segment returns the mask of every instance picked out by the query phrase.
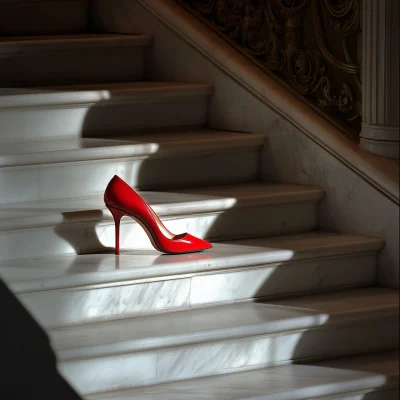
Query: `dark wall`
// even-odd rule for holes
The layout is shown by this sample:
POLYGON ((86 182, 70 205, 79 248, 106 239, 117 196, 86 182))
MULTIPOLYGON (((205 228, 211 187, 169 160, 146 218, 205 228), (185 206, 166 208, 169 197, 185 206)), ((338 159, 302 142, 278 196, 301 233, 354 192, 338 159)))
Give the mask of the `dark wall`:
POLYGON ((59 400, 77 400, 81 399, 59 374, 56 368, 56 357, 50 345, 49 339, 46 333, 37 323, 8 288, 0 278, 0 302, 2 310, 0 330, 0 343, 1 347, 0 364, 0 399, 5 400, 21 399, 44 400, 48 399, 59 400))

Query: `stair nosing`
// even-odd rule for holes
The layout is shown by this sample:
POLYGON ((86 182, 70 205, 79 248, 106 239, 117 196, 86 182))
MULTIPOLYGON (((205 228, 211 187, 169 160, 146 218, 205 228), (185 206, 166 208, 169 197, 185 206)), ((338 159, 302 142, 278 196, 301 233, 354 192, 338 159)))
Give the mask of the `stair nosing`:
MULTIPOLYGON (((188 277, 240 272, 245 271, 252 271, 267 268, 271 268, 277 265, 281 268, 298 264, 300 268, 305 262, 326 259, 339 259, 351 257, 357 257, 361 254, 376 254, 383 246, 383 241, 379 239, 368 238, 360 236, 359 241, 351 243, 340 243, 330 246, 316 245, 312 248, 303 248, 294 255, 292 251, 286 249, 272 251, 268 249, 249 255, 244 254, 220 257, 209 260, 201 266, 190 260, 183 263, 174 261, 169 264, 164 264, 158 268, 144 266, 122 270, 117 274, 113 271, 90 272, 80 273, 78 283, 75 275, 71 275, 14 281, 10 280, 9 284, 15 293, 21 294, 55 290, 92 289, 147 283, 158 281, 183 279, 188 277), (235 260, 235 262, 226 265, 227 260, 235 260), (287 265, 279 265, 283 262, 287 265)), ((238 242, 240 241, 218 242, 215 246, 238 242)), ((7 261, 3 261, 0 265, 0 272, 2 267, 7 267, 7 261)), ((29 259, 21 259, 20 263, 29 263, 29 259)), ((56 256, 46 258, 56 261, 56 256)), ((79 257, 67 255, 62 257, 79 257)))
MULTIPOLYGON (((182 202, 173 201, 169 202, 166 200, 161 203, 153 204, 152 209, 165 220, 178 218, 189 215, 211 214, 220 213, 231 209, 244 208, 255 206, 278 205, 308 202, 320 202, 324 195, 324 189, 299 185, 293 185, 293 190, 289 192, 269 194, 261 191, 268 188, 269 183, 255 183, 246 183, 246 187, 260 187, 261 193, 248 196, 240 194, 235 197, 221 193, 214 206, 211 201, 214 195, 203 192, 187 193, 191 195, 208 196, 208 199, 204 198, 185 200, 186 205, 191 205, 181 212, 182 202), (169 210, 161 210, 167 206, 169 210), (221 199, 225 204, 220 203, 221 199)), ((101 206, 88 209, 77 209, 73 211, 66 211, 70 215, 69 220, 65 219, 63 210, 49 213, 39 213, 30 216, 25 215, 10 217, 0 218, 0 232, 49 226, 56 224, 83 224, 95 221, 107 224, 112 223, 112 216, 102 201, 103 193, 94 196, 82 197, 78 199, 98 201, 101 206), (104 214, 100 218, 97 214, 99 210, 104 214)), ((23 206, 31 207, 34 202, 4 204, 0 204, 0 213, 10 207, 19 206, 19 210, 23 213, 23 206)), ((168 192, 164 190, 156 193, 164 193, 185 194, 185 190, 168 192)), ((65 201, 65 199, 48 199, 55 204, 65 201)), ((146 198, 150 191, 138 191, 146 198)), ((227 186, 228 189, 234 187, 243 185, 236 184, 227 186)), ((288 186, 285 184, 271 184, 275 186, 288 186)), ((75 199, 68 199, 72 203, 75 199)), ((121 222, 123 224, 133 222, 121 222)))
POLYGON ((147 47, 152 44, 152 36, 148 35, 98 34, 98 36, 79 37, 72 35, 55 35, 46 37, 45 35, 34 37, 26 37, 26 40, 22 39, 16 40, 7 40, 7 37, 2 37, 0 41, 0 57, 11 54, 14 56, 23 56, 32 52, 39 52, 54 51, 59 52, 84 49, 90 47, 91 49, 109 47, 117 48, 136 47, 140 48, 147 47), (15 54, 15 50, 22 53, 15 54))
MULTIPOLYGON (((222 137, 217 134, 222 132, 215 130, 216 138, 201 138, 194 140, 190 140, 190 136, 186 139, 178 141, 174 140, 163 142, 156 150, 146 149, 140 150, 141 145, 146 147, 155 145, 159 146, 157 142, 134 143, 135 136, 125 138, 126 144, 111 145, 113 140, 112 138, 103 138, 110 141, 110 145, 86 148, 45 151, 44 152, 22 153, 0 155, 0 169, 12 167, 39 166, 44 166, 54 164, 64 164, 83 163, 87 161, 108 162, 115 160, 133 160, 151 156, 152 159, 157 158, 169 157, 175 155, 199 154, 220 151, 227 151, 239 148, 257 148, 262 147, 267 137, 265 134, 238 134, 234 132, 224 131, 226 134, 230 133, 235 134, 235 138, 229 137, 222 137), (135 154, 134 149, 139 149, 135 154)), ((210 135, 215 131, 209 130, 210 135)), ((114 141, 121 141, 119 138, 114 141)), ((147 137, 151 138, 151 134, 147 137)))
MULTIPOLYGON (((115 343, 102 345, 90 346, 86 346, 65 350, 56 350, 59 362, 71 362, 95 358, 115 356, 128 353, 143 352, 173 347, 177 347, 216 342, 246 339, 251 337, 282 336, 289 333, 311 332, 327 330, 333 327, 338 327, 349 324, 347 319, 328 322, 321 325, 317 324, 312 326, 299 326, 283 329, 276 331, 269 331, 265 328, 265 324, 258 324, 208 331, 203 338, 199 335, 192 334, 186 335, 185 334, 177 335, 170 339, 166 340, 162 337, 152 338, 153 344, 146 339, 140 340, 136 339, 118 342, 119 348, 115 350, 115 343), (84 349, 90 349, 89 352, 82 354, 84 349)), ((370 311, 357 315, 352 315, 352 322, 359 323, 382 318, 396 316, 398 310, 396 306, 389 309, 372 313, 370 311)))
POLYGON ((197 83, 180 82, 152 81, 153 86, 146 87, 133 87, 137 82, 119 82, 128 86, 124 88, 111 88, 112 84, 92 84, 93 89, 79 89, 79 85, 67 85, 62 87, 58 86, 36 88, 36 93, 23 92, 17 93, 15 89, 1 89, 0 94, 0 112, 11 111, 17 111, 21 109, 34 109, 49 108, 54 109, 66 107, 97 105, 101 102, 101 106, 107 106, 121 103, 126 104, 160 102, 177 98, 200 97, 209 96, 213 90, 213 85, 197 83), (48 90, 61 90, 61 88, 66 91, 60 92, 48 92, 48 90), (46 90, 46 92, 41 92, 38 90, 46 90), (159 83, 159 87, 154 85, 159 83), (166 82, 170 85, 165 86, 166 82))

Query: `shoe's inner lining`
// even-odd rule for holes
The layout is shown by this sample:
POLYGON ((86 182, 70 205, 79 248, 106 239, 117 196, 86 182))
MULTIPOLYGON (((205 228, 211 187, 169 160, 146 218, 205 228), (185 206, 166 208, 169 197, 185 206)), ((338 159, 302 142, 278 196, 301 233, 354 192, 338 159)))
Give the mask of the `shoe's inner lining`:
POLYGON ((145 203, 149 209, 158 226, 160 230, 164 236, 171 240, 177 240, 181 239, 185 237, 187 233, 184 233, 176 235, 171 232, 167 229, 159 218, 158 216, 153 210, 147 203, 145 203))

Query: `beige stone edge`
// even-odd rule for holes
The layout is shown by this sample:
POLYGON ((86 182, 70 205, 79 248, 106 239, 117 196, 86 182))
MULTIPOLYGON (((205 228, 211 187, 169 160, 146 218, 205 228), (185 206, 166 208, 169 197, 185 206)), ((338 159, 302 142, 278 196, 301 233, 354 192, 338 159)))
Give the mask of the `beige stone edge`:
POLYGON ((394 160, 388 159, 365 152, 355 143, 348 138, 339 130, 318 114, 310 107, 290 93, 278 82, 263 72, 216 34, 203 25, 199 20, 186 11, 183 7, 171 0, 137 0, 139 3, 219 68, 229 75, 238 83, 270 108, 279 114, 303 132, 312 140, 357 174, 377 190, 394 202, 399 205, 399 163, 394 160))

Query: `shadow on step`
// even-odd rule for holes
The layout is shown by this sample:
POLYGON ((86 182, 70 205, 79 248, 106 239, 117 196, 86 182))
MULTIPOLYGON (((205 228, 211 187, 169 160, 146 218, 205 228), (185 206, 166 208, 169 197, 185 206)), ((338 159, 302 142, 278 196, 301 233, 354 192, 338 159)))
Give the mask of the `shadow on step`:
POLYGON ((55 229, 56 234, 70 245, 75 253, 79 255, 83 254, 104 253, 113 252, 115 248, 106 246, 100 241, 101 234, 98 230, 98 226, 103 218, 103 214, 102 210, 90 210, 89 212, 93 215, 95 219, 87 220, 82 220, 78 222, 69 221, 69 214, 70 214, 74 217, 79 213, 63 213, 64 220, 65 222, 58 224, 55 229))
MULTIPOLYGON (((268 358, 271 363, 282 359, 282 354, 295 365, 304 365, 305 370, 310 367, 306 374, 312 375, 312 368, 326 367, 326 371, 332 370, 332 379, 335 374, 342 374, 342 378, 347 374, 349 378, 357 378, 357 372, 365 372, 365 378, 374 381, 373 387, 378 391, 384 387, 389 389, 393 378, 398 379, 398 368, 397 361, 393 357, 393 352, 398 352, 399 334, 398 322, 390 317, 383 315, 379 319, 380 326, 376 327, 377 319, 370 320, 350 315, 338 325, 335 317, 346 310, 337 308, 344 296, 354 309, 363 304, 371 304, 375 301, 379 302, 375 292, 363 290, 346 290, 346 288, 328 288, 320 290, 316 288, 308 293, 297 293, 293 290, 292 294, 285 294, 277 301, 263 297, 266 292, 273 290, 273 285, 280 286, 283 279, 290 279, 290 277, 277 273, 263 283, 255 296, 254 302, 263 304, 267 307, 277 306, 283 310, 298 313, 298 317, 304 312, 308 318, 314 318, 313 328, 298 328, 293 331, 289 329, 282 342, 279 336, 272 337, 268 347, 268 358), (397 370, 394 377, 390 375, 397 370), (325 310, 323 315, 321 310, 325 310)), ((361 394, 356 398, 361 400, 374 399, 374 390, 370 393, 361 394)), ((315 397, 322 396, 322 393, 315 393, 315 397)), ((387 400, 394 398, 391 392, 387 400)), ((387 397, 376 397, 382 399, 387 397)), ((344 309, 347 305, 343 304, 344 309)))
POLYGON ((2 307, 2 324, 1 335, 2 351, 0 361, 0 398, 10 400, 42 399, 47 400, 80 400, 80 397, 59 374, 56 367, 56 357, 50 345, 48 336, 7 287, 0 278, 0 303, 2 307))

